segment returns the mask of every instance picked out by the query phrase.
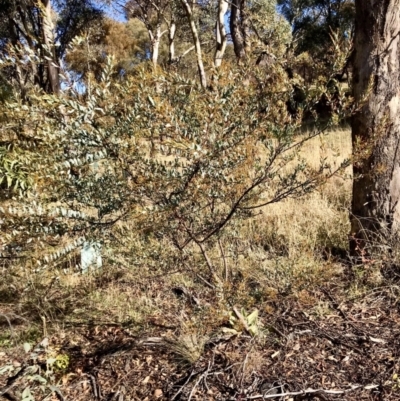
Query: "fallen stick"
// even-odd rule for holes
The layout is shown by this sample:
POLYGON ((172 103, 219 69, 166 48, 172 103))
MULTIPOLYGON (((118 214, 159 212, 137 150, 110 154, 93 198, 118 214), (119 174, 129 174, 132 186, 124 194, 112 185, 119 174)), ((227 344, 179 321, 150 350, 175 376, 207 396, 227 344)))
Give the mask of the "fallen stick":
POLYGON ((379 385, 369 385, 365 386, 357 385, 349 389, 343 390, 335 390, 313 389, 309 388, 305 390, 294 392, 289 392, 276 394, 264 395, 261 394, 247 397, 247 400, 264 399, 269 399, 282 397, 289 396, 296 396, 303 395, 305 396, 313 394, 330 395, 338 395, 343 394, 359 389, 363 389, 367 390, 374 389, 379 387, 379 385))

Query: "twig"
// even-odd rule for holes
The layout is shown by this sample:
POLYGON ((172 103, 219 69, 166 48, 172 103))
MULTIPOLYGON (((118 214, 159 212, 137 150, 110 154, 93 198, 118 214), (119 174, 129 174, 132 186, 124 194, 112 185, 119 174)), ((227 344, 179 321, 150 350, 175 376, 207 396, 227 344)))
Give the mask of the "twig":
POLYGON ((198 273, 194 273, 193 269, 185 262, 184 264, 187 268, 188 270, 193 272, 197 278, 199 278, 205 285, 214 290, 216 289, 216 287, 204 278, 199 274, 198 273))
POLYGON ((228 281, 229 279, 229 272, 225 256, 221 242, 221 240, 222 239, 218 238, 218 243, 221 255, 223 262, 225 274, 225 281, 228 281))
POLYGON ((289 338, 282 332, 274 326, 270 324, 268 326, 269 329, 277 334, 286 340, 289 338))
POLYGON ((321 287, 320 288, 320 289, 325 295, 329 300, 334 309, 336 309, 342 317, 343 319, 348 320, 349 320, 349 318, 345 312, 341 309, 339 304, 334 298, 325 288, 321 287))
POLYGON ((10 336, 13 340, 15 336, 11 322, 8 316, 4 314, 0 314, 0 316, 3 316, 6 320, 9 326, 10 332, 10 336))
POLYGON ((147 338, 139 341, 138 344, 141 345, 149 346, 150 345, 163 345, 164 343, 164 339, 161 337, 149 337, 147 338))
POLYGON ((171 399, 171 401, 175 400, 176 397, 181 393, 183 389, 187 384, 190 380, 194 374, 194 372, 192 371, 189 376, 185 383, 184 383, 171 399))
POLYGON ((93 375, 89 374, 88 377, 89 377, 92 384, 92 385, 94 396, 96 399, 100 399, 101 397, 101 391, 100 386, 97 381, 95 377, 93 375))
POLYGON ((311 395, 318 396, 318 394, 323 395, 339 395, 343 394, 359 389, 369 390, 374 389, 379 387, 379 385, 369 385, 365 386, 357 385, 349 389, 345 390, 335 390, 313 389, 309 388, 305 390, 301 391, 293 392, 281 393, 277 394, 265 395, 260 394, 252 396, 247 397, 247 400, 264 399, 270 399, 291 396, 306 396, 311 395))
POLYGON ((220 279, 216 273, 213 265, 202 243, 198 241, 193 237, 193 239, 198 246, 203 256, 207 266, 211 274, 211 275, 216 282, 216 283, 220 285, 222 284, 220 279))
POLYGON ((354 321, 352 318, 347 316, 347 315, 340 306, 339 304, 331 294, 324 288, 320 287, 320 289, 325 295, 329 300, 334 309, 338 311, 342 318, 347 321, 350 326, 354 329, 359 332, 362 331, 356 325, 355 327, 354 321))
MULTIPOLYGON (((204 379, 204 382, 206 382, 206 377, 210 374, 209 371, 211 366, 211 362, 209 362, 207 369, 204 371, 203 372, 195 383, 191 391, 189 396, 188 401, 190 401, 193 395, 196 388, 203 379, 204 379)), ((188 380, 185 384, 186 385, 190 378, 190 376, 188 380)), ((205 383, 206 388, 208 388, 207 384, 205 383)), ((174 399, 176 396, 175 394, 175 396, 174 399)))
POLYGON ((216 287, 213 285, 199 274, 196 274, 196 278, 197 276, 205 285, 214 290, 216 290, 216 287))
POLYGON ((242 369, 242 374, 240 380, 240 389, 243 390, 243 382, 245 374, 245 369, 248 359, 249 355, 253 348, 253 345, 248 352, 246 354, 245 358, 243 362, 242 369))
POLYGON ((191 391, 189 396, 188 401, 190 401, 192 397, 194 394, 194 392, 196 388, 200 382, 203 378, 203 375, 201 375, 196 382, 193 387, 191 391))
POLYGON ((240 388, 242 391, 243 387, 243 382, 245 374, 245 370, 246 364, 248 360, 249 352, 247 352, 242 367, 242 374, 240 380, 240 388))
POLYGON ((207 384, 207 380, 206 380, 209 373, 211 367, 214 363, 214 355, 215 355, 213 352, 212 357, 212 361, 209 361, 207 370, 206 371, 204 374, 204 385, 206 388, 208 392, 209 390, 209 388, 207 384))

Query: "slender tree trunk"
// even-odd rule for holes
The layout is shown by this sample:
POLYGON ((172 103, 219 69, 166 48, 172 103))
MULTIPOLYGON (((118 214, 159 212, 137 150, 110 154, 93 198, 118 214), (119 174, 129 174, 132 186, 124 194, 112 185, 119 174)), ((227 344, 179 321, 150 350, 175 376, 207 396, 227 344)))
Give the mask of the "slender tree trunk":
POLYGON ((43 40, 46 47, 47 67, 48 79, 50 92, 54 94, 58 94, 60 90, 59 68, 59 64, 56 55, 54 43, 54 36, 53 31, 54 29, 52 21, 52 12, 50 0, 41 0, 44 8, 43 27, 43 40))
POLYGON ((169 27, 169 33, 168 31, 169 41, 169 63, 172 64, 175 60, 176 56, 175 55, 175 39, 176 29, 176 25, 175 21, 172 21, 169 27))
POLYGON ((353 94, 356 102, 360 103, 360 108, 353 117, 352 126, 352 133, 354 160, 354 178, 351 222, 352 238, 350 245, 353 254, 360 254, 368 239, 377 234, 387 237, 399 230, 400 220, 400 64, 400 0, 356 0, 355 48, 353 63, 353 94))
POLYGON ((241 0, 232 0, 231 4, 230 27, 231 35, 235 54, 238 60, 239 61, 245 58, 246 54, 245 50, 245 46, 243 34, 241 27, 240 11, 241 7, 241 0))
POLYGON ((239 63, 249 54, 251 49, 249 40, 250 36, 249 27, 249 22, 246 7, 246 0, 232 0, 231 3, 230 28, 235 54, 239 63))
POLYGON ((177 62, 193 50, 195 49, 195 46, 192 46, 177 56, 175 50, 175 40, 176 28, 176 24, 177 23, 173 22, 170 24, 169 31, 169 63, 172 64, 175 62, 177 62))
POLYGON ((241 0, 240 6, 241 20, 242 34, 244 39, 244 43, 245 55, 249 55, 251 50, 250 37, 250 28, 249 13, 247 4, 246 0, 241 0))
POLYGON ((154 69, 156 69, 158 64, 159 53, 160 43, 160 39, 158 38, 159 39, 155 39, 153 43, 152 56, 152 62, 154 69))
POLYGON ((196 25, 194 18, 192 9, 188 1, 189 0, 181 0, 184 7, 186 11, 187 17, 189 21, 196 53, 198 70, 199 75, 202 88, 207 88, 207 80, 203 62, 201 45, 196 25))
POLYGON ((151 52, 152 50, 151 58, 154 70, 156 70, 158 65, 159 52, 161 37, 161 26, 159 23, 154 31, 154 33, 152 29, 148 28, 149 37, 151 42, 151 52))
POLYGON ((223 57, 226 49, 227 43, 227 36, 225 26, 225 16, 228 10, 228 2, 225 0, 219 0, 218 7, 218 18, 216 26, 216 50, 214 58, 214 63, 215 67, 219 68, 221 66, 223 57))

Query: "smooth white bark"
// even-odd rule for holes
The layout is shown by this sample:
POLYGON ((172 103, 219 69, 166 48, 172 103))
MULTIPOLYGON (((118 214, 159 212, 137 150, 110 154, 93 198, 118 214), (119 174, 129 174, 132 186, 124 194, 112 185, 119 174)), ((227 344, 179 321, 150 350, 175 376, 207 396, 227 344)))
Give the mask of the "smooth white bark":
POLYGON ((216 49, 214 59, 214 66, 218 68, 221 66, 223 57, 226 49, 227 43, 227 35, 225 27, 225 16, 228 10, 229 3, 225 0, 219 0, 218 9, 218 17, 216 27, 216 49))
POLYGON ((189 21, 196 53, 198 71, 200 79, 201 85, 205 89, 207 86, 207 79, 205 71, 203 62, 201 45, 195 21, 193 14, 193 11, 188 1, 189 0, 181 0, 186 12, 187 17, 189 21))

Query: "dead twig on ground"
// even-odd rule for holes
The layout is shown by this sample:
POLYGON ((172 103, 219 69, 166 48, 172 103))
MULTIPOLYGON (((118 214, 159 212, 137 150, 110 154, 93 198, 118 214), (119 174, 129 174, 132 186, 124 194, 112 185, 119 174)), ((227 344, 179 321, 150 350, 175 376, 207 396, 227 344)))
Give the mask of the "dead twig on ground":
POLYGON ((327 400, 326 399, 325 395, 340 395, 348 393, 352 391, 359 390, 359 389, 368 390, 379 388, 379 385, 368 385, 366 386, 356 385, 351 388, 343 390, 333 390, 317 389, 313 389, 309 388, 305 390, 294 392, 290 392, 274 394, 266 395, 261 394, 247 397, 247 400, 264 399, 262 400, 269 399, 278 398, 292 396, 311 396, 318 397, 323 400, 327 400))

